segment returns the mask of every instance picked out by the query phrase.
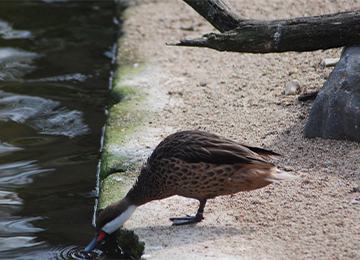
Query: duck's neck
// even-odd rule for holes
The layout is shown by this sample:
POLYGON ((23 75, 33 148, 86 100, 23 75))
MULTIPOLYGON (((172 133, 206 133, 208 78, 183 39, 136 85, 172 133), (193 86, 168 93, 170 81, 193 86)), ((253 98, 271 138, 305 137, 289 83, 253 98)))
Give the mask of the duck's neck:
POLYGON ((127 199, 130 203, 132 205, 140 206, 150 201, 151 199, 149 200, 148 192, 146 191, 145 187, 141 187, 141 185, 139 185, 138 180, 135 184, 129 191, 124 199, 127 199))
POLYGON ((153 184, 153 180, 154 176, 152 176, 151 172, 149 172, 147 168, 147 164, 144 164, 141 169, 141 172, 136 182, 133 186, 129 191, 125 197, 131 205, 135 205, 139 206, 144 204, 154 199, 154 194, 156 194, 156 189, 153 184))
POLYGON ((109 234, 113 233, 115 231, 123 225, 130 217, 134 212, 138 205, 134 205, 130 204, 126 197, 118 202, 111 205, 108 207, 112 207, 113 213, 118 215, 116 217, 105 225, 103 226, 102 230, 109 234))
POLYGON ((147 163, 142 166, 140 175, 139 175, 137 180, 133 187, 130 190, 126 196, 132 205, 136 205, 139 206, 151 201, 166 198, 176 194, 174 189, 170 189, 168 185, 163 184, 163 178, 167 177, 155 172, 152 172, 147 163))

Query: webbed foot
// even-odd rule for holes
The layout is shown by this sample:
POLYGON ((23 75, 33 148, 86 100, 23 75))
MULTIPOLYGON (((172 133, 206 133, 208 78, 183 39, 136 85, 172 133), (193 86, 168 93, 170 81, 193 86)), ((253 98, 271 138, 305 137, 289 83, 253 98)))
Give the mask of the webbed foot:
POLYGON ((170 221, 174 222, 171 224, 174 225, 184 225, 196 223, 201 222, 203 218, 203 216, 204 208, 207 200, 206 198, 204 199, 199 199, 200 203, 199 208, 196 215, 194 216, 187 215, 186 217, 174 218, 170 218, 170 221))
POLYGON ((172 225, 185 225, 195 223, 201 222, 204 218, 201 216, 199 216, 198 214, 195 216, 191 216, 187 215, 186 217, 174 218, 169 218, 171 219, 169 220, 173 222, 172 225))

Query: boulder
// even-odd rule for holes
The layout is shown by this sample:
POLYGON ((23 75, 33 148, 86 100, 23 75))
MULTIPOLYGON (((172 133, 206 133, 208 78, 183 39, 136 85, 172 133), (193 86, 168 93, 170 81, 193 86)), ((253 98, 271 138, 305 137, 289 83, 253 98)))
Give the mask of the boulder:
POLYGON ((311 138, 316 137, 320 137, 328 139, 345 139, 349 140, 360 141, 360 45, 344 48, 339 61, 320 91, 315 100, 310 112, 308 121, 305 126, 304 132, 306 136, 311 138))

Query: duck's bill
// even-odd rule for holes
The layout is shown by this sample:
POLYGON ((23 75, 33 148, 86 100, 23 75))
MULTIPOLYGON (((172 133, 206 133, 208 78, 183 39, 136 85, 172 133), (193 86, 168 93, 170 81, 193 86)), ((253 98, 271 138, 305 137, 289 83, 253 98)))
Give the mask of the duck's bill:
POLYGON ((101 230, 97 232, 94 239, 93 239, 85 249, 84 251, 87 253, 88 253, 94 249, 106 236, 107 234, 103 231, 101 230))

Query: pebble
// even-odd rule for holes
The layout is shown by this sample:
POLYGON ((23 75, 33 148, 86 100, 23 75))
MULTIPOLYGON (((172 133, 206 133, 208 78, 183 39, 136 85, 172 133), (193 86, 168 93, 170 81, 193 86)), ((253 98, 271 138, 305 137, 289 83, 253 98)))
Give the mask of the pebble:
POLYGON ((320 64, 321 68, 324 69, 326 67, 332 67, 336 65, 339 61, 341 59, 337 58, 331 58, 329 59, 323 59, 320 64))
POLYGON ((112 179, 118 182, 120 182, 124 181, 123 178, 116 176, 115 175, 112 179))
POLYGON ((301 88, 301 83, 297 80, 295 79, 290 81, 286 84, 285 89, 285 95, 294 95, 298 93, 299 93, 299 92, 301 88))
POLYGON ((201 81, 200 84, 200 86, 206 86, 208 84, 204 81, 201 81))

